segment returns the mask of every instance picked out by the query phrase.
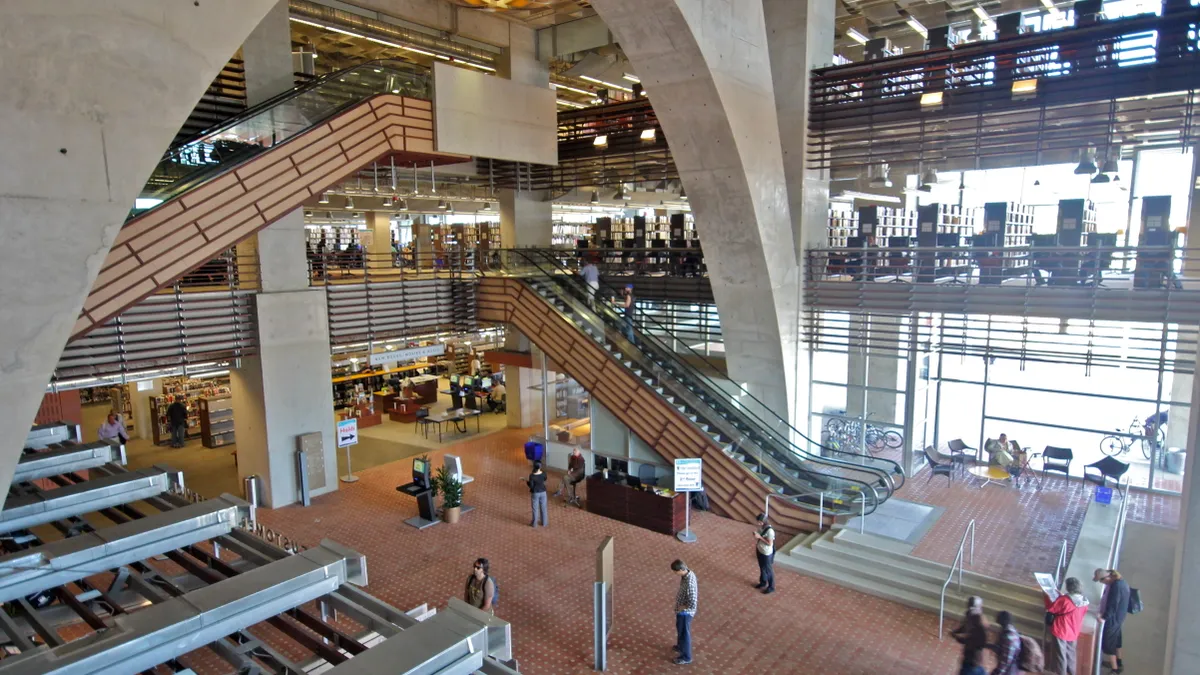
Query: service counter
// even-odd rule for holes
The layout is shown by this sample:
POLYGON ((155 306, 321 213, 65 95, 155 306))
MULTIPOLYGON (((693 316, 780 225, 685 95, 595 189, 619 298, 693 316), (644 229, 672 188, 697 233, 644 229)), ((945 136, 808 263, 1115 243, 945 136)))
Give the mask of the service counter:
POLYGON ((588 512, 621 521, 657 532, 673 536, 685 528, 687 493, 673 493, 669 496, 662 496, 646 489, 631 488, 626 483, 603 479, 599 473, 588 476, 586 483, 586 505, 588 512))

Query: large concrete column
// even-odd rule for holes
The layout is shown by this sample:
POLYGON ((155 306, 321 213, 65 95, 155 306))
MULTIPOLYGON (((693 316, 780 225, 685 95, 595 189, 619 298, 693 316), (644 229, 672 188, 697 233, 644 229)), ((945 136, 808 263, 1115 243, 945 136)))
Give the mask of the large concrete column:
MULTIPOLYGON (((754 395, 787 418, 808 405, 798 401, 798 341, 800 274, 797 257, 772 76, 767 25, 763 3, 740 0, 594 0, 593 4, 633 64, 653 104, 690 197, 720 315, 731 379, 746 383, 754 395)), ((789 72, 797 79, 804 79, 803 64, 789 72)))
MULTIPOLYGON (((230 371, 239 476, 259 475, 263 483, 263 505, 274 509, 295 502, 299 499, 295 456, 298 436, 319 431, 324 443, 324 482, 310 471, 310 495, 317 496, 337 489, 336 443, 334 434, 327 304, 324 289, 309 286, 303 211, 299 208, 258 233, 254 245, 245 247, 256 256, 262 288, 256 299, 259 356, 242 359, 241 367, 230 371)), ((286 1, 279 2, 243 44, 248 92, 262 101, 292 87, 292 66, 286 1)), ((385 219, 384 240, 390 246, 385 219)))
MULTIPOLYGON (((504 247, 550 247, 552 239, 552 209, 549 195, 543 191, 530 191, 500 190, 497 195, 500 206, 501 242, 504 247)), ((524 84, 542 87, 549 86, 549 65, 539 60, 537 52, 537 35, 534 30, 514 24, 510 30, 509 44, 498 61, 497 75, 524 84)), ((546 134, 556 135, 556 128, 547 127, 546 134)))
POLYGON ((1197 405, 1200 401, 1200 378, 1193 378, 1185 468, 1174 572, 1173 587, 1167 630, 1166 674, 1171 675, 1189 675, 1195 672, 1196 663, 1200 661, 1200 610, 1194 600, 1200 593, 1200 479, 1198 475, 1197 452, 1200 445, 1200 417, 1197 413, 1197 405))
POLYGON ((363 248, 367 256, 367 269, 391 269, 393 265, 392 258, 391 223, 390 214, 386 212, 368 211, 366 215, 367 230, 370 234, 368 245, 363 248))
POLYGON ((274 0, 206 0, 200 3, 135 0, 30 2, 23 0, 0 0, 0 38, 5 64, 0 73, 0 120, 0 218, 8 245, 0 256, 0 481, 6 486, 51 374, 113 240, 151 172, 201 95, 274 0))

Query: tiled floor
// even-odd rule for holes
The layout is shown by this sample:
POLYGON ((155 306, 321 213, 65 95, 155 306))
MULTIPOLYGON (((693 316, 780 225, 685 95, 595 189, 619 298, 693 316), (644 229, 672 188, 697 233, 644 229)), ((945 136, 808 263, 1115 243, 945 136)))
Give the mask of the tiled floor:
POLYGON ((674 558, 686 559, 700 577, 700 611, 695 624, 696 660, 689 673, 945 674, 952 671, 958 655, 952 643, 938 643, 935 617, 779 569, 778 593, 765 598, 753 590, 756 574, 749 527, 707 513, 695 514, 693 526, 700 542, 688 546, 668 537, 552 503, 550 529, 529 529, 527 493, 521 480, 528 468, 519 450, 528 432, 514 430, 466 441, 448 450, 464 456, 466 471, 477 479, 466 488, 466 502, 478 507, 453 526, 442 524, 420 532, 402 523, 416 512, 413 501, 394 490, 410 479, 405 461, 364 470, 360 482, 318 499, 308 508, 291 507, 261 514, 263 522, 310 545, 325 536, 366 553, 372 582, 366 590, 403 609, 423 603, 443 606, 449 596, 458 596, 475 557, 489 557, 501 589, 497 614, 513 624, 515 653, 525 674, 591 673, 591 594, 595 548, 607 534, 616 537, 615 623, 610 643, 610 673, 653 674, 676 671, 669 659, 674 637, 672 605, 678 581, 668 568, 674 558))

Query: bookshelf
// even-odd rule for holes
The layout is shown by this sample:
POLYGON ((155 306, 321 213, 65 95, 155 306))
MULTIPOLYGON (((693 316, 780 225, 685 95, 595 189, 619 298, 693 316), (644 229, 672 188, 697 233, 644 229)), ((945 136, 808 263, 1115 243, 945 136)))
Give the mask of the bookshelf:
POLYGON ((960 281, 959 274, 970 274, 970 255, 965 249, 966 242, 974 235, 977 228, 979 208, 937 203, 919 206, 917 210, 917 247, 949 249, 945 252, 937 251, 922 251, 917 254, 917 281, 927 283, 934 282, 938 279, 948 277, 955 281, 960 281))
POLYGON ((829 248, 846 248, 849 244, 849 238, 859 236, 859 211, 851 210, 845 210, 830 208, 828 215, 828 232, 827 243, 829 248))
POLYGON ((217 377, 194 380, 189 378, 175 377, 163 379, 163 394, 150 397, 153 442, 157 445, 169 444, 170 440, 170 430, 166 420, 166 411, 175 396, 182 397, 188 410, 187 438, 192 439, 201 436, 199 409, 199 399, 204 398, 228 397, 230 394, 229 377, 217 377))
POLYGON ((234 442, 234 433, 233 404, 230 396, 215 398, 201 397, 198 401, 198 414, 200 425, 202 443, 204 447, 215 448, 234 442))
POLYGON ((1030 265, 1030 255, 1028 249, 1033 232, 1035 213, 1034 207, 1013 202, 993 202, 985 204, 983 211, 982 231, 974 237, 973 244, 976 248, 985 249, 977 253, 980 269, 980 283, 995 284, 1010 276, 1018 276, 1025 273, 1030 265))
POLYGON ((127 431, 132 431, 134 427, 131 399, 128 385, 115 385, 117 386, 84 388, 79 390, 81 405, 94 405, 109 404, 111 408, 117 408, 121 418, 125 423, 127 431))

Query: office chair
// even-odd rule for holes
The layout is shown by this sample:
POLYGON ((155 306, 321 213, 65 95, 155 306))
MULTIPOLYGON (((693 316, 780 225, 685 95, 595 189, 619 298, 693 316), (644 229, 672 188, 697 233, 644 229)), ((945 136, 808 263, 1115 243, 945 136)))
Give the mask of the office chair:
POLYGON ((657 486, 656 468, 652 465, 646 464, 640 464, 638 468, 638 479, 642 485, 651 486, 657 486))
POLYGON ((1043 455, 1043 467, 1042 474, 1044 478, 1047 471, 1051 471, 1060 472, 1069 477, 1069 470, 1070 464, 1073 460, 1073 451, 1070 449, 1050 446, 1046 446, 1043 455))
POLYGON ((948 487, 952 481, 952 474, 954 470, 953 464, 937 462, 932 455, 933 446, 929 446, 921 451, 931 469, 927 482, 937 475, 944 475, 948 478, 948 487))
POLYGON ((1100 460, 1086 466, 1084 470, 1084 479, 1105 487, 1108 479, 1112 479, 1120 489, 1120 479, 1131 468, 1129 464, 1116 459, 1114 457, 1106 456, 1100 460))
POLYGON ((422 407, 415 411, 414 430, 414 434, 418 428, 423 428, 427 436, 427 428, 429 423, 427 419, 429 415, 429 408, 422 407))

